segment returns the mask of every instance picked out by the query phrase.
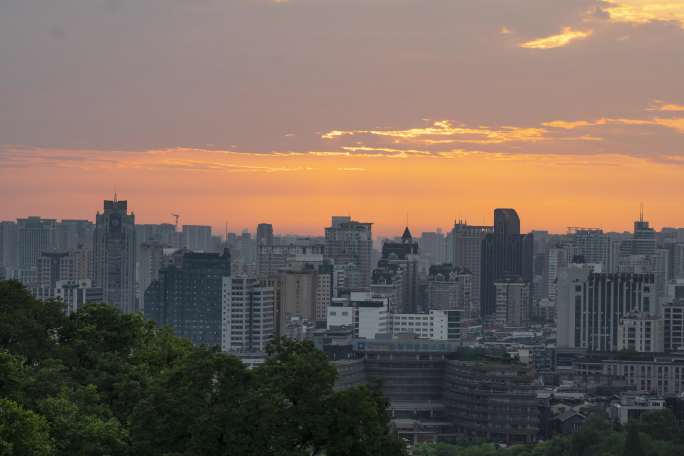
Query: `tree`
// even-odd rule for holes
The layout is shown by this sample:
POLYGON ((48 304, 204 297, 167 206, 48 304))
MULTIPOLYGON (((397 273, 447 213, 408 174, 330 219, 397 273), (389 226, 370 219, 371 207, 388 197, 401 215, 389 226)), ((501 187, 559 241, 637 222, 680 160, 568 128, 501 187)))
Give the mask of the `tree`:
POLYGON ((49 435, 48 425, 45 419, 31 411, 26 410, 14 401, 0 398, 0 456, 54 456, 54 448, 49 435))
POLYGON ((70 392, 65 389, 57 396, 45 399, 40 402, 40 410, 49 422, 51 433, 58 455, 70 456, 75 455, 99 455, 122 456, 128 453, 128 436, 126 430, 117 419, 112 416, 108 408, 102 404, 95 388, 93 385, 84 388, 80 387, 75 391, 70 392))
POLYGON ((639 434, 639 430, 636 424, 630 423, 627 428, 627 432, 623 456, 645 456, 645 453, 642 447, 641 440, 639 434))
POLYGON ((0 281, 0 334, 0 349, 5 349, 13 354, 25 357, 30 364, 52 355, 55 348, 55 336, 65 321, 63 306, 59 301, 49 300, 44 302, 34 299, 20 283, 15 281, 0 281))

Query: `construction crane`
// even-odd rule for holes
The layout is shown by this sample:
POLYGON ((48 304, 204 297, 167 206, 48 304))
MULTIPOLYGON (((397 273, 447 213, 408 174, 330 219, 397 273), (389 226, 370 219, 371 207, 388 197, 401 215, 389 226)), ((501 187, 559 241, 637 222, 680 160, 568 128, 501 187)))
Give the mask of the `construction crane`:
POLYGON ((175 219, 175 230, 178 231, 179 224, 180 214, 176 214, 172 213, 171 216, 173 216, 175 219))

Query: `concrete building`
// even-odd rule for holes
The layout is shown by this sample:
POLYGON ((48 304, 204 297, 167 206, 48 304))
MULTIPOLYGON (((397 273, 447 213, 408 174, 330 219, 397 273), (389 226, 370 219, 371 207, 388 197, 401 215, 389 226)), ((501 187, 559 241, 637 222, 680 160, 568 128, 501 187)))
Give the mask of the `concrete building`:
POLYGON ((349 217, 334 216, 330 227, 325 228, 325 255, 337 265, 350 265, 351 269, 346 276, 346 288, 353 289, 368 288, 370 284, 371 268, 372 236, 372 223, 365 223, 354 221, 349 217))
POLYGON ((530 289, 529 284, 519 279, 504 279, 495 282, 496 298, 496 308, 495 321, 498 327, 509 327, 522 328, 527 327, 529 323, 530 289))
POLYGON ((625 359, 615 358, 602 360, 600 364, 600 372, 604 375, 622 378, 640 394, 656 394, 662 397, 667 396, 676 396, 684 393, 684 357, 673 355, 650 355, 652 356, 633 357, 636 359, 625 359))
POLYGON ((161 326, 170 326, 177 336, 186 338, 196 345, 205 345, 209 347, 221 347, 223 295, 223 279, 231 275, 230 264, 230 252, 226 249, 222 255, 210 253, 179 252, 177 261, 160 270, 159 279, 152 282, 146 291, 144 314, 146 318, 154 321, 161 326))
POLYGON ((36 266, 39 258, 42 253, 51 251, 55 249, 56 228, 57 222, 53 219, 43 219, 36 216, 32 216, 27 218, 17 220, 17 267, 20 269, 30 269, 36 266))
POLYGON ((164 252, 165 244, 155 240, 151 240, 141 244, 139 248, 137 275, 137 289, 138 305, 139 309, 144 311, 144 300, 145 292, 150 285, 154 280, 158 280, 160 271, 164 265, 164 252))
POLYGON ((58 251, 68 251, 75 250, 86 245, 92 246, 94 231, 94 226, 92 222, 87 220, 63 220, 56 224, 55 239, 55 249, 58 251))
POLYGON ((257 247, 267 245, 265 246, 274 245, 274 234, 273 225, 265 223, 260 223, 257 227, 256 233, 256 237, 257 247))
POLYGON ((67 314, 76 312, 82 307, 87 304, 103 303, 103 293, 101 288, 93 287, 90 279, 81 279, 79 280, 61 280, 56 282, 54 292, 54 297, 63 301, 65 305, 65 310, 67 314))
POLYGON ((464 311, 461 309, 453 309, 451 310, 432 310, 428 313, 420 314, 390 314, 390 334, 394 335, 407 334, 411 334, 418 338, 423 339, 437 340, 455 342, 460 342, 464 319, 464 311))
POLYGON ((452 246, 451 255, 453 259, 452 263, 454 267, 461 268, 470 271, 472 275, 471 296, 473 306, 479 309, 481 305, 481 300, 480 296, 481 288, 482 246, 483 240, 487 234, 491 234, 494 229, 490 226, 475 226, 466 224, 464 221, 460 220, 455 223, 451 233, 451 240, 452 246))
POLYGON ((622 318, 618 325, 618 351, 622 351, 651 352, 660 353, 664 351, 664 322, 661 317, 648 314, 631 313, 622 318))
MULTIPOLYGON (((602 264, 602 270, 607 272, 610 264, 610 238, 604 234, 603 230, 598 228, 588 228, 570 227, 568 232, 573 248, 573 256, 577 258, 581 258, 583 263, 602 264)), ((567 260, 572 261, 573 257, 567 260)))
POLYGON ((195 252, 210 252, 211 240, 212 235, 210 226, 194 225, 183 225, 182 230, 183 246, 188 249, 195 252))
POLYGON ((439 229, 434 232, 423 232, 418 241, 420 249, 421 260, 424 260, 428 265, 434 265, 441 264, 447 261, 446 248, 446 240, 444 235, 439 229))
POLYGON ((136 283, 135 276, 137 243, 136 245, 135 215, 128 212, 127 201, 118 201, 115 199, 111 201, 105 200, 103 213, 97 213, 94 240, 94 286, 102 288, 105 302, 115 306, 125 313, 130 313, 138 310, 136 302, 136 283))
POLYGON ((389 334, 390 330, 390 322, 388 304, 386 299, 372 296, 370 292, 352 292, 347 298, 334 298, 328 308, 327 317, 327 329, 336 327, 349 326, 353 328, 353 337, 358 338, 373 339, 378 334, 389 334))
POLYGON ((221 345, 223 351, 230 352, 263 353, 275 335, 275 295, 273 287, 263 286, 258 279, 242 277, 223 277, 222 306, 221 345))
POLYGON ((680 351, 684 350, 684 298, 673 301, 663 306, 664 324, 664 350, 669 352, 672 351, 680 351))
POLYGON ((619 322, 630 313, 644 314, 656 317, 661 315, 656 295, 654 278, 652 274, 629 274, 595 273, 591 265, 572 265, 561 274, 559 282, 557 337, 559 348, 582 348, 595 351, 618 351, 618 330, 619 322))
POLYGON ((17 246, 18 242, 17 223, 9 221, 0 221, 0 266, 4 267, 8 273, 15 270, 18 265, 18 255, 17 246))
POLYGON ((665 400, 660 398, 637 396, 631 394, 621 396, 619 400, 612 402, 608 408, 608 412, 611 419, 623 426, 634 420, 638 420, 643 413, 659 411, 665 409, 665 400))
POLYGON ((276 277, 279 273, 279 271, 288 267, 288 263, 297 257, 312 255, 318 255, 323 256, 325 249, 325 245, 314 239, 304 238, 299 238, 283 244, 278 243, 275 239, 272 244, 257 244, 257 250, 256 267, 258 277, 263 278, 276 277))
POLYGON ((399 242, 387 241, 383 242, 382 256, 372 274, 372 285, 396 285, 397 301, 393 303, 396 307, 391 310, 406 313, 414 313, 418 311, 419 301, 419 275, 418 266, 419 262, 418 245, 413 239, 407 226, 399 242))
POLYGON ((478 320, 480 316, 480 312, 479 305, 475 304, 472 298, 473 292, 473 276, 471 272, 465 269, 454 267, 448 264, 430 266, 428 280, 426 286, 427 308, 430 310, 439 310, 460 309, 464 311, 465 319, 478 320))
POLYGON ((537 398, 537 387, 534 383, 534 371, 526 366, 506 361, 461 361, 456 360, 447 362, 445 402, 448 416, 458 434, 472 440, 483 440, 507 444, 522 443, 531 443, 537 440, 540 429, 540 402, 537 398))

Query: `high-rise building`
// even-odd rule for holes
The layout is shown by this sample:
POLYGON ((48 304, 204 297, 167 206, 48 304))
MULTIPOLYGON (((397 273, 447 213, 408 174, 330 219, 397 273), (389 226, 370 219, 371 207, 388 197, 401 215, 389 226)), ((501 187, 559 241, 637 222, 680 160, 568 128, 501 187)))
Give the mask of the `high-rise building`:
POLYGON ((656 295, 654 274, 612 273, 595 273, 591 265, 575 264, 562 271, 559 278, 557 316, 557 334, 558 346, 564 348, 582 348, 594 351, 618 351, 618 332, 620 321, 632 314, 662 317, 656 295))
POLYGON ((183 225, 182 230, 182 234, 184 243, 184 247, 192 251, 199 252, 209 252, 210 248, 211 238, 212 235, 210 226, 194 225, 183 225))
POLYGON ((32 216, 27 218, 17 220, 17 243, 18 269, 29 269, 34 268, 37 264, 38 259, 43 252, 51 251, 55 249, 56 220, 52 219, 43 219, 36 216, 32 216))
POLYGON ((334 216, 332 220, 332 226, 325 228, 325 239, 326 243, 325 252, 326 257, 333 260, 335 264, 352 266, 354 271, 346 277, 347 281, 347 288, 351 289, 368 288, 370 283, 372 242, 372 223, 365 223, 354 221, 347 217, 338 217, 334 216))
POLYGON ((529 324, 530 288, 528 283, 519 278, 512 279, 500 279, 495 282, 496 298, 496 325, 502 327, 507 327, 524 328, 529 324))
POLYGON ((452 253, 453 259, 452 263, 454 267, 462 268, 471 272, 472 276, 472 305, 479 309, 481 305, 481 278, 482 256, 482 244, 486 235, 493 232, 493 228, 488 226, 476 226, 468 225, 461 221, 454 224, 451 234, 453 248, 452 253))
POLYGON ((82 246, 92 246, 93 240, 94 227, 93 223, 87 220, 63 220, 56 225, 55 240, 55 249, 58 251, 69 251, 74 250, 82 246))
POLYGON ((382 256, 372 274, 372 285, 382 284, 396 286, 399 300, 395 303, 397 311, 405 313, 416 313, 419 305, 418 244, 413 239, 407 226, 399 242, 385 241, 382 248, 382 256))
POLYGON ((529 298, 533 297, 534 259, 534 239, 532 234, 520 235, 520 221, 516 211, 512 209, 494 209, 494 232, 486 235, 482 243, 481 288, 481 309, 482 317, 495 316, 496 312, 496 282, 505 279, 521 279, 529 285, 529 298))
POLYGON ((138 310, 136 304, 136 283, 135 278, 136 256, 136 244, 135 215, 128 212, 127 201, 118 201, 115 197, 113 201, 105 200, 103 213, 97 213, 94 241, 94 286, 103 289, 103 299, 107 303, 115 306, 124 312, 129 313, 138 310))
POLYGON ((273 245, 274 241, 274 232, 272 224, 264 223, 260 223, 257 227, 256 234, 257 248, 264 245, 268 246, 273 245))
POLYGON ((632 238, 623 242, 621 248, 623 255, 650 255, 654 254, 657 246, 655 230, 649 226, 649 222, 644 220, 643 209, 640 214, 640 219, 634 222, 634 230, 632 238))
POLYGON ((545 297, 555 306, 558 288, 558 277, 559 273, 563 268, 567 267, 572 258, 569 258, 570 252, 568 248, 561 246, 549 248, 547 255, 547 259, 545 263, 544 283, 545 291, 545 297))
POLYGON ((188 338, 194 345, 221 346, 223 294, 223 283, 225 278, 231 275, 229 250, 225 250, 223 254, 210 253, 180 252, 176 254, 178 258, 173 263, 159 270, 159 279, 152 282, 145 294, 145 317, 154 321, 161 326, 170 326, 178 337, 188 338))
POLYGON ((17 267, 17 247, 18 241, 17 226, 16 222, 6 221, 2 221, 0 224, 0 266, 4 267, 6 271, 14 271, 17 267))
POLYGON ((421 258, 425 259, 428 265, 443 264, 446 260, 446 240, 444 235, 439 229, 435 232, 423 232, 418 242, 420 247, 421 258))
POLYGON ((275 296, 273 287, 264 286, 258 279, 243 277, 223 277, 222 306, 221 347, 224 352, 265 352, 267 346, 274 337, 275 325, 275 296))
POLYGON ((79 280, 61 280, 56 282, 54 293, 54 297, 63 301, 66 313, 69 314, 77 311, 83 306, 87 304, 102 303, 103 299, 102 288, 93 287, 90 279, 81 279, 79 280))
POLYGON ((572 262, 573 258, 581 259, 583 263, 602 264, 602 271, 607 272, 610 265, 610 239, 600 228, 587 228, 571 227, 568 231, 573 247, 573 256, 568 260, 572 262))
POLYGON ((445 310, 458 309, 463 310, 465 319, 479 319, 479 306, 473 306, 472 293, 473 287, 472 274, 468 270, 461 268, 456 268, 448 264, 430 266, 426 290, 427 305, 429 310, 445 310))
POLYGON ((144 310, 144 300, 145 292, 152 282, 159 278, 159 272, 164 265, 164 244, 156 240, 151 240, 140 244, 138 259, 137 288, 138 304, 140 310, 144 310))
POLYGON ((618 351, 624 351, 649 352, 662 353, 664 350, 664 320, 660 317, 647 314, 641 314, 633 313, 627 315, 621 319, 618 325, 618 351))
POLYGON ((663 305, 664 323, 664 351, 677 351, 684 350, 684 298, 680 299, 675 299, 670 303, 663 305))
POLYGON ((322 256, 325 250, 325 245, 315 239, 305 238, 299 238, 283 244, 278 243, 257 245, 257 273, 258 277, 263 278, 274 277, 278 275, 278 271, 287 267, 289 262, 294 258, 299 256, 318 255, 322 256))

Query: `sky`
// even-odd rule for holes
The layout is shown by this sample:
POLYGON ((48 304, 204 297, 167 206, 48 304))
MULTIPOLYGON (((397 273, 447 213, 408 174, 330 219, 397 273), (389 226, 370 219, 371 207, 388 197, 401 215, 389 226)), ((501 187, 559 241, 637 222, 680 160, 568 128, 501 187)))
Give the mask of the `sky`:
POLYGON ((321 234, 332 214, 345 214, 374 224, 374 233, 399 236, 407 219, 414 233, 448 228, 459 218, 474 224, 491 224, 494 207, 516 207, 524 228, 564 232, 568 226, 586 226, 618 231, 629 230, 643 202, 647 218, 657 227, 684 226, 684 0, 228 0, 0 0, 0 220, 35 215, 60 218, 93 218, 105 198, 127 199, 138 223, 173 222, 172 212, 181 214, 181 224, 211 224, 221 233, 226 222, 231 230, 254 229, 259 222, 271 222, 279 233, 321 234))

